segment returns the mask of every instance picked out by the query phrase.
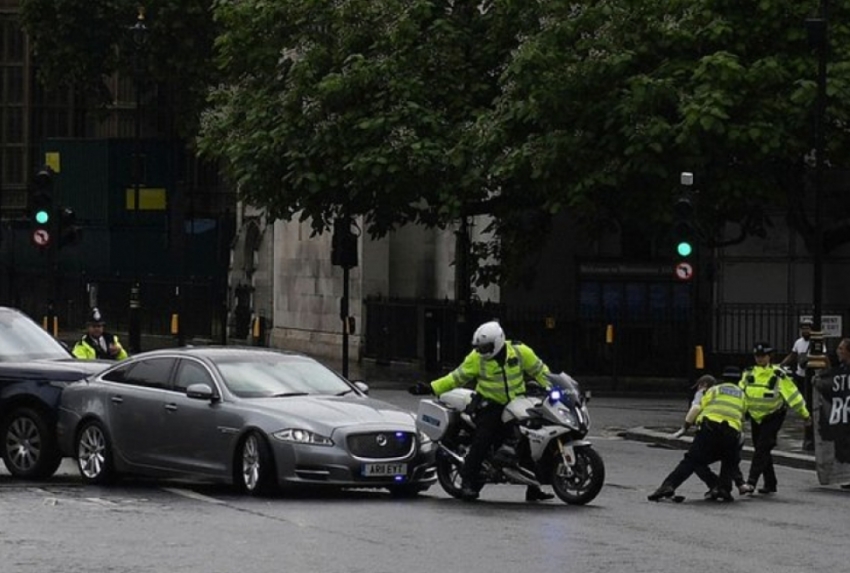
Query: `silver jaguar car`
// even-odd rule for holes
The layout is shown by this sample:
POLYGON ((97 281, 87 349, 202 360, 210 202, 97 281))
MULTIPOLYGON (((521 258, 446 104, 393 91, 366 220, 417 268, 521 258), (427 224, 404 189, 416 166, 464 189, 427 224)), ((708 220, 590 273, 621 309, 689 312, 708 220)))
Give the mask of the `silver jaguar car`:
POLYGON ((315 485, 366 488, 386 488, 397 496, 417 495, 435 482, 435 444, 416 431, 414 414, 368 396, 366 384, 349 382, 318 362, 303 355, 258 348, 196 347, 153 351, 134 356, 86 380, 68 386, 62 393, 57 431, 63 454, 75 458, 83 479, 87 483, 107 484, 121 474, 199 479, 231 483, 251 494, 267 494, 280 487, 315 485))

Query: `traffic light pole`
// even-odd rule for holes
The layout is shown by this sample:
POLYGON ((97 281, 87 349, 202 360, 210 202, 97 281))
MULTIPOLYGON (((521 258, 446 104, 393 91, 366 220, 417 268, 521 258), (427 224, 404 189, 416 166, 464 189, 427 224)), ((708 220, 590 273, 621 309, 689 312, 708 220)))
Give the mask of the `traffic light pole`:
POLYGON ((141 50, 146 39, 147 30, 144 12, 140 7, 136 23, 131 29, 134 46, 133 59, 133 65, 135 88, 133 173, 133 226, 136 236, 132 238, 134 255, 133 266, 133 282, 130 289, 129 306, 129 318, 128 341, 131 353, 137 353, 141 351, 141 291, 139 265, 140 221, 140 215, 141 155, 140 143, 141 139, 141 97, 142 81, 141 50))

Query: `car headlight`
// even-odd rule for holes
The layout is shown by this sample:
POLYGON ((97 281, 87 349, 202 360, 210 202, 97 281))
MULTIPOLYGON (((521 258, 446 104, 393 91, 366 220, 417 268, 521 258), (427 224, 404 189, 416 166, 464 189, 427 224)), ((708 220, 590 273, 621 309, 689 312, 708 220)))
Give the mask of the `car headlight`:
POLYGON ((329 438, 308 430, 291 428, 272 433, 273 437, 281 441, 294 443, 315 445, 328 446, 333 446, 333 441, 329 438))

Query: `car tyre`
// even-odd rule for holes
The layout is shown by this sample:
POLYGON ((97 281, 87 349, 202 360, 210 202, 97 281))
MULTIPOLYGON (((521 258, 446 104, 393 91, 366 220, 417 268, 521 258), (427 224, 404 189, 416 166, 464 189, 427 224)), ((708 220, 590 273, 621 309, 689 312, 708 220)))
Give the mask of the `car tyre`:
POLYGON ((45 479, 53 475, 61 463, 61 454, 49 419, 43 413, 31 408, 24 407, 15 409, 2 421, 2 458, 9 472, 15 477, 27 479, 45 479))
POLYGON ((116 477, 114 466, 111 442, 102 424, 96 421, 91 421, 84 424, 77 434, 75 449, 77 464, 81 477, 85 483, 103 485, 114 482, 116 477))
POLYGON ((275 466, 270 447, 264 437, 256 432, 249 432, 242 441, 235 464, 236 482, 240 490, 250 495, 261 496, 270 494, 275 486, 275 466))

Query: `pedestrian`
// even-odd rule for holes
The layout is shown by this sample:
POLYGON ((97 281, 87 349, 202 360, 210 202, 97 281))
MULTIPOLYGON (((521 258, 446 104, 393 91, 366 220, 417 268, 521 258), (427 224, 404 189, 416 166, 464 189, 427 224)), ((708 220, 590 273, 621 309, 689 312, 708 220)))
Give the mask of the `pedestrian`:
MULTIPOLYGON (((477 405, 473 414, 476 425, 475 435, 462 469, 462 499, 469 501, 477 499, 481 488, 479 474, 488 450, 502 439, 502 413, 506 405, 516 397, 526 393, 526 378, 535 380, 545 388, 549 388, 550 384, 546 377, 550 370, 530 347, 519 342, 506 340, 505 332, 497 321, 483 323, 475 332, 472 341, 473 350, 467 355, 461 365, 447 375, 431 382, 430 386, 420 383, 410 389, 411 393, 417 394, 434 392, 438 396, 454 388, 466 385, 474 381, 477 405)), ((542 491, 539 487, 529 486, 526 492, 526 501, 536 501, 552 499, 554 495, 542 491)))
MULTIPOLYGON (((807 408, 812 409, 812 395, 811 378, 807 375, 808 355, 810 348, 810 341, 813 324, 812 318, 802 317, 799 322, 800 336, 793 344, 791 351, 779 364, 784 367, 793 366, 793 379, 804 398, 807 408)), ((813 435, 811 429, 807 427, 804 435, 803 450, 811 452, 814 448, 813 435)))
POLYGON ((751 432, 754 450, 746 486, 746 493, 753 493, 759 480, 763 477, 763 486, 757 491, 762 494, 771 494, 777 492, 777 479, 774 468, 772 452, 777 442, 777 436, 786 416, 787 408, 791 408, 810 426, 812 421, 802 395, 783 369, 771 364, 771 356, 773 349, 768 342, 757 342, 753 349, 755 365, 744 372, 739 385, 746 392, 748 405, 747 412, 751 421, 751 432))
POLYGON ((700 400, 699 408, 695 421, 699 427, 691 445, 678 465, 663 481, 660 487, 648 496, 649 501, 657 501, 674 496, 677 488, 695 473, 711 487, 705 498, 734 501, 731 490, 734 479, 739 467, 740 455, 740 439, 747 403, 745 393, 736 383, 724 382, 715 385, 713 377, 700 400), (715 475, 708 466, 716 461, 721 461, 720 476, 715 475))
POLYGON ((72 352, 77 358, 87 360, 99 359, 122 360, 127 358, 128 354, 119 341, 118 336, 104 331, 105 320, 98 307, 92 307, 86 325, 86 334, 74 346, 72 352))

